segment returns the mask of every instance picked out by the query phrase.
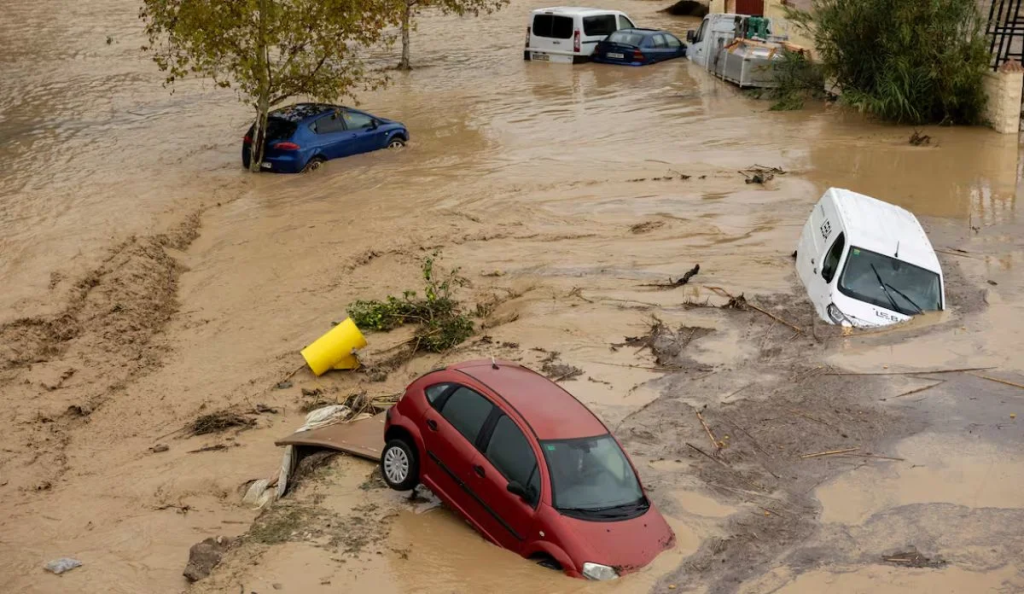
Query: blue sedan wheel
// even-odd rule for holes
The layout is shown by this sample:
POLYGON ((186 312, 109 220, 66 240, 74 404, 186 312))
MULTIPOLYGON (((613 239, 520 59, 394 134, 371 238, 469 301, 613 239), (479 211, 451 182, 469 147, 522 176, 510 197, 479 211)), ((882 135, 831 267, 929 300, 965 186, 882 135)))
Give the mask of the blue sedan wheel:
POLYGON ((312 172, 318 170, 322 166, 325 161, 322 157, 318 156, 313 156, 303 169, 302 172, 312 172))
POLYGON ((405 146, 405 140, 400 137, 395 137, 390 140, 386 148, 392 149, 396 149, 401 148, 405 146))

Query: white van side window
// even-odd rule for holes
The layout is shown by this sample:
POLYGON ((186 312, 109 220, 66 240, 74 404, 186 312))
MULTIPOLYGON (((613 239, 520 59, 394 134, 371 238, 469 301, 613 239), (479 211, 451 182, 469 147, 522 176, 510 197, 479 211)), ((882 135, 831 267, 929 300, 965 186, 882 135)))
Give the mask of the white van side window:
POLYGON ((586 36, 606 36, 617 30, 616 23, 616 17, 612 14, 591 16, 582 18, 583 26, 583 31, 586 36))
POLYGON ((572 37, 573 33, 573 20, 571 17, 545 14, 539 14, 534 17, 532 32, 534 36, 541 37, 563 39, 568 39, 572 37))
POLYGON ((695 35, 694 42, 695 44, 703 40, 706 28, 709 21, 707 20, 703 20, 695 35))
POLYGON ((626 17, 622 15, 618 16, 619 29, 632 29, 636 26, 626 17))
POLYGON ((826 283, 830 283, 836 274, 838 267, 845 245, 844 233, 840 233, 833 243, 831 248, 827 254, 824 260, 821 272, 822 276, 826 283))

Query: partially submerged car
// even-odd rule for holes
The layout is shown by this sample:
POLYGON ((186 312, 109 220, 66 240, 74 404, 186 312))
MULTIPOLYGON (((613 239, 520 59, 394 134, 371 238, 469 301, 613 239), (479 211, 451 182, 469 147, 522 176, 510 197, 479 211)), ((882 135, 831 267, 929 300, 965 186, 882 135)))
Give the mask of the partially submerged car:
POLYGON ((805 50, 788 42, 786 37, 772 34, 772 22, 769 18, 739 14, 716 13, 705 16, 699 28, 688 32, 686 39, 688 45, 686 55, 694 63, 715 75, 742 87, 777 87, 776 68, 784 57, 786 51, 801 53, 805 50))
POLYGON ((528 60, 567 63, 581 63, 589 61, 590 57, 598 43, 616 30, 636 27, 625 13, 615 10, 578 7, 550 7, 532 11, 526 32, 524 59, 528 60))
POLYGON ((849 190, 829 188, 814 207, 803 229, 797 251, 797 271, 819 316, 830 323, 859 327, 879 326, 906 321, 910 316, 946 308, 942 270, 932 245, 916 217, 905 209, 849 190))
POLYGON ((604 40, 598 43, 591 58, 595 62, 637 66, 650 64, 684 56, 686 51, 685 45, 677 38, 667 31, 652 29, 633 28, 620 30, 612 33, 604 40))
MULTIPOLYGON (((397 148, 405 145, 410 134, 404 124, 343 106, 324 104, 301 103, 273 111, 269 114, 261 170, 288 173, 314 170, 328 160, 372 151, 384 148, 397 148)), ((245 168, 249 168, 255 125, 250 127, 243 139, 242 162, 245 168)))
POLYGON ((491 542, 576 577, 605 581, 645 566, 662 551, 674 545, 674 533, 645 493, 633 465, 613 435, 590 410, 554 382, 516 363, 486 361, 469 361, 432 372, 412 382, 399 402, 388 411, 385 427, 385 444, 380 463, 385 482, 395 490, 409 490, 422 482, 491 542))

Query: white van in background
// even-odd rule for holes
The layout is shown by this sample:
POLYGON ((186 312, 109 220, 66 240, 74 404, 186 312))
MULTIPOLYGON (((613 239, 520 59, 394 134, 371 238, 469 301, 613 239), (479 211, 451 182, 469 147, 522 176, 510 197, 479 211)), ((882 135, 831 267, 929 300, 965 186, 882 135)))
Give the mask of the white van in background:
POLYGON ((635 28, 634 24, 626 14, 620 11, 577 7, 552 7, 532 11, 526 33, 526 42, 523 59, 567 63, 578 63, 588 61, 597 44, 618 29, 635 28))
POLYGON ((945 296, 942 270, 928 237, 914 215, 903 208, 844 189, 830 188, 814 207, 803 229, 797 251, 797 271, 819 316, 827 322, 847 326, 864 327, 879 326, 905 321, 912 315, 945 309, 945 296))

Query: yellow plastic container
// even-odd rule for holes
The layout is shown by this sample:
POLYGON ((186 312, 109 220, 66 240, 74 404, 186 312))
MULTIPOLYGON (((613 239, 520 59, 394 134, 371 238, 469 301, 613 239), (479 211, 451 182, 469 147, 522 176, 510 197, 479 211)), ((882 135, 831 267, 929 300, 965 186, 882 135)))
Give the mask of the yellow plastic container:
POLYGON ((359 362, 353 352, 368 345, 366 340, 351 318, 347 318, 300 352, 315 376, 319 376, 331 369, 355 369, 359 367, 359 362))

